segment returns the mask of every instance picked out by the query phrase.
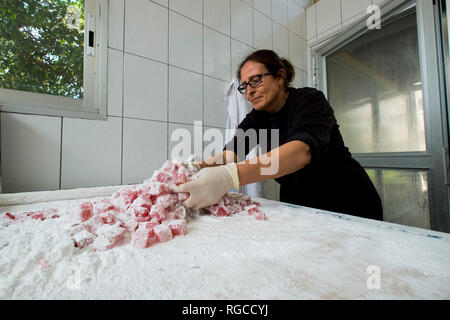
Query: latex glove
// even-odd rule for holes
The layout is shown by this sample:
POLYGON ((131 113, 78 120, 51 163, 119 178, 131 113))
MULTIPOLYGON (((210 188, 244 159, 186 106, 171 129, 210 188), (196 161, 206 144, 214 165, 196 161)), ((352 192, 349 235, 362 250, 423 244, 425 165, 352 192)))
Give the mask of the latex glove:
POLYGON ((182 192, 190 194, 189 198, 182 203, 187 207, 196 210, 209 206, 216 203, 231 189, 239 189, 239 181, 236 163, 228 163, 230 164, 213 167, 208 167, 203 169, 194 175, 193 180, 177 186, 173 186, 172 190, 177 193, 182 192))

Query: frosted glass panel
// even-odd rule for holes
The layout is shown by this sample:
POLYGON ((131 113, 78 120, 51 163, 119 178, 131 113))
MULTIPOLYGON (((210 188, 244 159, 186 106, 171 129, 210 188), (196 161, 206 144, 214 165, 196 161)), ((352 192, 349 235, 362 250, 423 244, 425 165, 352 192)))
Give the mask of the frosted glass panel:
POLYGON ((422 90, 418 44, 416 15, 414 11, 403 18, 384 26, 379 30, 372 31, 346 45, 341 49, 326 58, 328 98, 335 111, 342 135, 351 152, 357 153, 426 151, 422 96, 422 90))
POLYGON ((391 170, 370 169, 366 171, 374 184, 382 200, 384 215, 383 220, 388 222, 422 228, 430 229, 429 201, 428 200, 428 177, 427 172, 421 171, 391 170))

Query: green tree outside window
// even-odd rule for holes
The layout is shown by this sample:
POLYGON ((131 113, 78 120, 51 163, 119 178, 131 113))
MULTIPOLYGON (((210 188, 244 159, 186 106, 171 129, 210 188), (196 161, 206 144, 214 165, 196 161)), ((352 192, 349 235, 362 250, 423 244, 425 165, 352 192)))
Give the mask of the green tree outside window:
POLYGON ((28 0, 24 1, 12 0, 1 0, 0 5, 0 88, 11 89, 83 99, 84 10, 85 0, 28 0))

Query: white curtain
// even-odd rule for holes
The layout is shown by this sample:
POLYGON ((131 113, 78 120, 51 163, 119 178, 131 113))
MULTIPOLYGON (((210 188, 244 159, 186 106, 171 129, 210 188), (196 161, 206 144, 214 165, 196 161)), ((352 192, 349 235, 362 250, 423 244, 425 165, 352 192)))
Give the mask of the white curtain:
MULTIPOLYGON (((248 113, 252 110, 252 106, 245 97, 237 89, 239 85, 239 81, 235 78, 231 82, 228 89, 226 98, 225 99, 228 112, 227 128, 226 133, 226 143, 230 142, 238 126, 248 113)), ((256 197, 261 197, 262 187, 260 182, 242 186, 240 191, 244 194, 253 198, 256 197)), ((258 156, 258 147, 256 147, 247 155, 246 159, 254 158, 258 156)))

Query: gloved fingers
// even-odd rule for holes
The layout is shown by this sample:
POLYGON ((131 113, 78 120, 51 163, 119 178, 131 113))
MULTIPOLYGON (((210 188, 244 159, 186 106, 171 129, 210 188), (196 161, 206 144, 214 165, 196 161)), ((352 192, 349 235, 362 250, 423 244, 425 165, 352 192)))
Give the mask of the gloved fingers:
POLYGON ((191 188, 192 190, 193 183, 191 183, 195 181, 189 181, 182 184, 176 185, 172 185, 170 189, 175 193, 190 193, 191 188))
POLYGON ((186 188, 182 186, 185 184, 181 184, 179 185, 171 185, 170 189, 171 191, 171 193, 182 193, 187 192, 183 189, 186 188))
POLYGON ((187 207, 188 208, 192 208, 190 209, 198 210, 195 207, 196 204, 192 196, 191 195, 188 199, 183 202, 183 205, 187 207))

